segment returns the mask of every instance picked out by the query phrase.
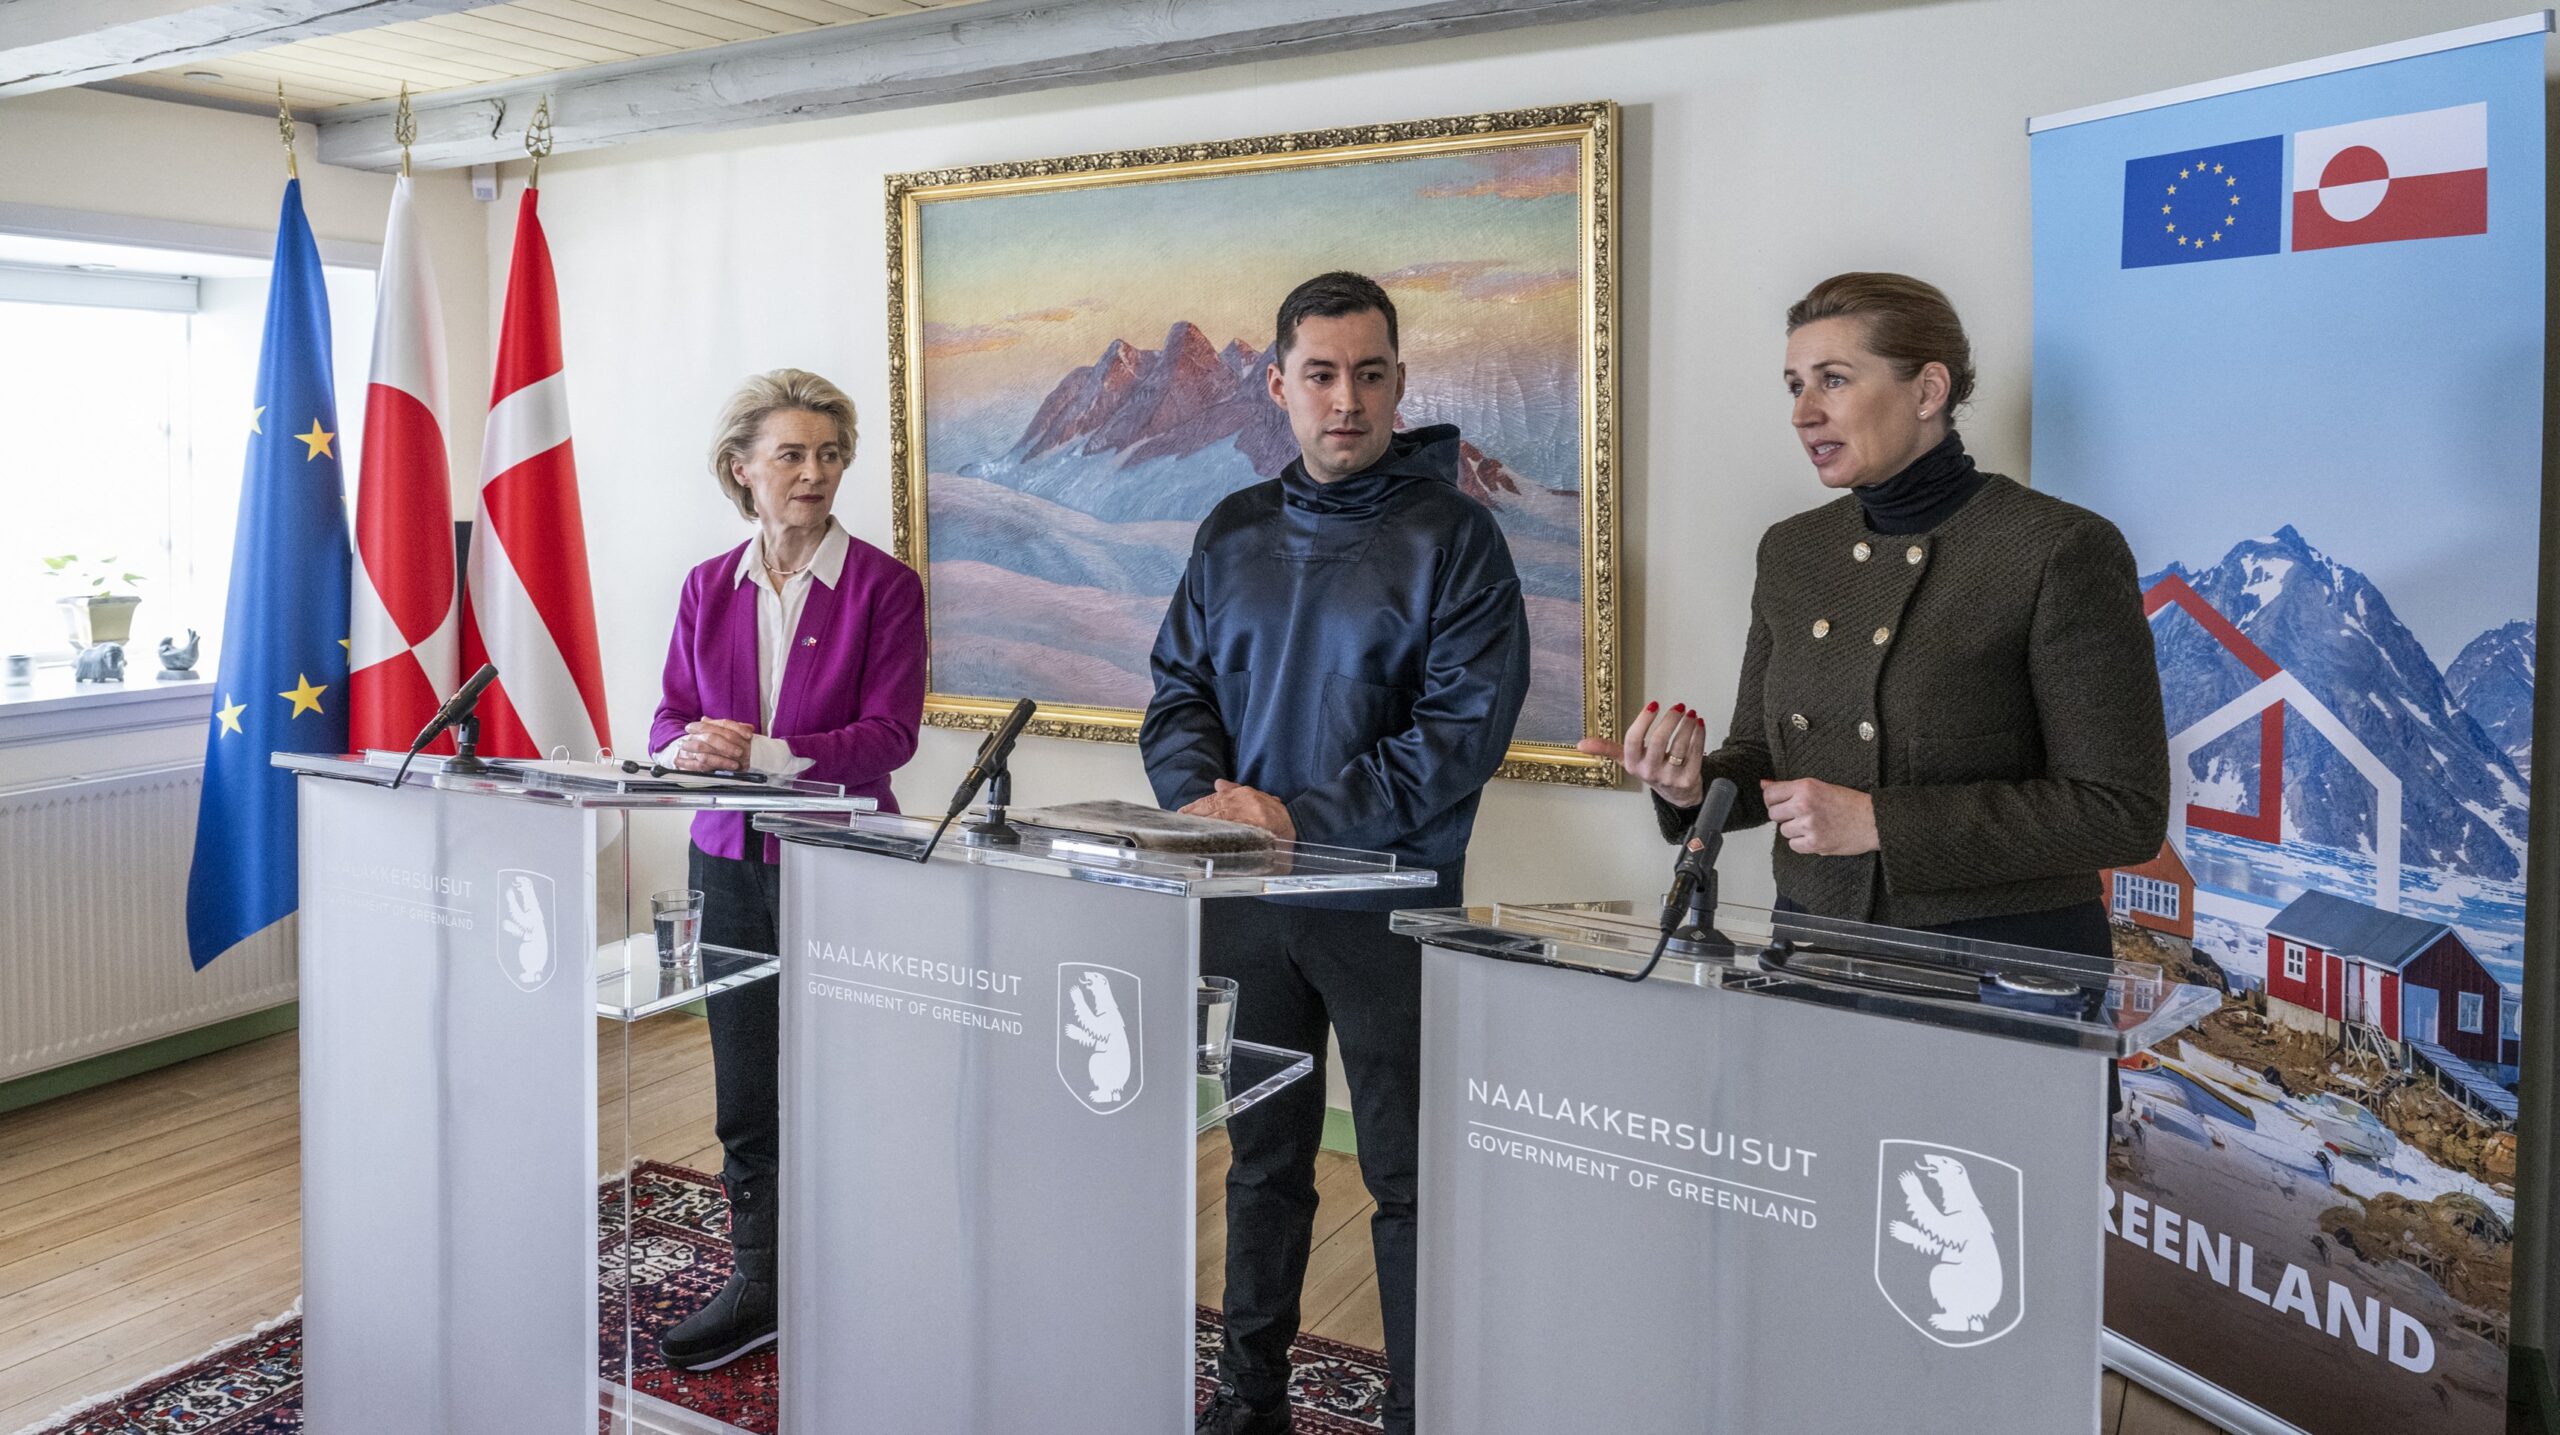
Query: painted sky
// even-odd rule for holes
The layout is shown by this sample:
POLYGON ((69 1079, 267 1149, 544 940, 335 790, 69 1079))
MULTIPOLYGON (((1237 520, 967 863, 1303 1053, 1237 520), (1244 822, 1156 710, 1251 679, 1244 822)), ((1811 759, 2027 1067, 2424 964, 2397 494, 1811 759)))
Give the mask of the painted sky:
POLYGON ((2541 466, 2544 174, 2542 38, 2534 35, 2051 130, 2033 141, 2036 276, 2034 474, 2038 487, 2099 509, 2123 527, 2145 572, 2171 561, 2210 567, 2236 542, 2294 524, 2310 542, 2370 576, 2441 667, 2480 631, 2533 614, 2541 466), (2489 104, 2489 233, 2345 247, 2270 255, 2133 269, 2120 268, 2126 161, 2177 150, 2282 135, 2292 176, 2292 135, 2309 128, 2485 101, 2489 104))
POLYGON ((1276 305, 1298 279, 1344 267, 1381 279, 1398 301, 1406 363, 1422 388, 1426 371, 1577 375, 1580 241, 1578 143, 1548 142, 1477 152, 931 202, 921 207, 924 375, 929 410, 1022 421, 1065 372, 1091 362, 1115 337, 1151 349, 1179 319, 1199 325, 1215 344, 1268 345, 1276 305))

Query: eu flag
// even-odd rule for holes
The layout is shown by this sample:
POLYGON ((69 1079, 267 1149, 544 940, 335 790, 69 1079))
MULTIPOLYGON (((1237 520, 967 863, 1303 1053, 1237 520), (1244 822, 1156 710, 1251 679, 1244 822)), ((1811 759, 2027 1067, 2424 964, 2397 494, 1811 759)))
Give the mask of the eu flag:
POLYGON ((189 947, 197 968, 294 911, 298 903, 295 778, 269 761, 275 752, 340 753, 346 748, 350 555, 330 367, 331 327, 317 250, 294 179, 284 190, 247 453, 187 903, 189 947))
POLYGON ((2277 135, 2128 160, 2125 165, 2122 269, 2274 254, 2280 247, 2283 211, 2283 136, 2277 135))

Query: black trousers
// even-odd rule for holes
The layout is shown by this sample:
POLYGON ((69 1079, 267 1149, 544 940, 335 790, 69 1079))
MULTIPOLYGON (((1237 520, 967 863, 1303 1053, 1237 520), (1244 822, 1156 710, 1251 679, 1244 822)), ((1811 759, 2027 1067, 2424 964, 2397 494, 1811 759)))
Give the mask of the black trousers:
MULTIPOLYGON (((754 1279, 775 1279, 778 1237, 779 1112, 778 1105, 779 980, 767 980, 712 995, 707 1001, 715 1074, 715 1129, 724 1149, 723 1182, 731 1203, 731 1228, 738 1273, 754 1279)), ((689 885, 705 893, 702 941, 762 953, 778 953, 779 866, 759 860, 716 857, 694 846, 689 853, 689 885)))
POLYGON ((1350 1094, 1362 1177, 1376 1205, 1372 1236, 1391 1378, 1386 1403, 1386 1430, 1408 1435, 1413 1425, 1421 969, 1418 943, 1389 932, 1390 913, 1316 908, 1240 898, 1203 903, 1200 918, 1203 971, 1239 982, 1235 1037, 1315 1054, 1316 1072, 1229 1123, 1233 1155, 1227 1182, 1226 1331, 1221 1377, 1251 1403, 1265 1407, 1285 1400, 1316 1211, 1315 1166, 1324 1131, 1327 1026, 1338 1034, 1350 1094))

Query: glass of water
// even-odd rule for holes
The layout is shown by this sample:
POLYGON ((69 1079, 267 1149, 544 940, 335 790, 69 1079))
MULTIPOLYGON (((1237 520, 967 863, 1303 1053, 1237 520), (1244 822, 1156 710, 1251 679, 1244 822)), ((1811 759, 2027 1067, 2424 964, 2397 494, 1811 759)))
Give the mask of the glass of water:
POLYGON ((679 975, 688 982, 698 981, 701 968, 700 931, 704 907, 704 895, 700 890, 676 889, 655 893, 651 899, 658 959, 663 971, 679 975))
POLYGON ((1200 1075, 1224 1078, 1230 1069, 1238 984, 1234 979, 1205 975, 1200 980, 1197 995, 1197 1070, 1200 1075))

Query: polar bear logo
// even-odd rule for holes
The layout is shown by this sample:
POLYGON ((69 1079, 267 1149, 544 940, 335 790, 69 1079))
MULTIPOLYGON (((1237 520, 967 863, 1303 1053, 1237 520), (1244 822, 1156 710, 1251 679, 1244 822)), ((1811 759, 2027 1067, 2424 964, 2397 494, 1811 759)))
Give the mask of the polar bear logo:
POLYGON ((1897 1312, 1932 1339, 1955 1348, 1986 1343, 2013 1330, 2022 1314, 2023 1296, 2013 1282, 2012 1259, 2023 1218, 2022 1174, 2012 1164, 1976 1153, 1920 1143, 1887 1141, 1880 1150, 1877 1283, 1897 1312), (1897 1200, 1885 1190, 1888 1173, 1897 1200))
POLYGON ((496 949, 500 968, 510 982, 526 993, 545 987, 556 969, 557 904, 555 883, 548 875, 517 869, 503 869, 496 876, 501 899, 496 949))
POLYGON ((1086 1108, 1104 1115, 1124 1108, 1137 1094, 1143 1080, 1140 1046, 1141 1019, 1139 978, 1127 971, 1082 963, 1062 963, 1059 968, 1059 1073, 1069 1089, 1086 1108))

